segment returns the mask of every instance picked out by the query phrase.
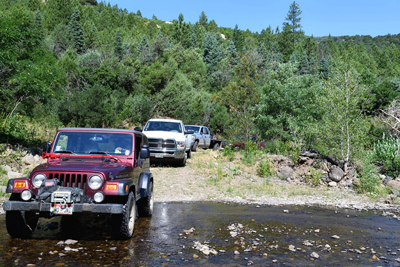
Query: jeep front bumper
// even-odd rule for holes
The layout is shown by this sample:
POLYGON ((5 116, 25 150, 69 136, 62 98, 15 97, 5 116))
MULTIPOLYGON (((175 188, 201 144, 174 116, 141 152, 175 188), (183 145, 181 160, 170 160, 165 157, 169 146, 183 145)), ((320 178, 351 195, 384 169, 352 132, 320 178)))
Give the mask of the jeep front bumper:
MULTIPOLYGON (((116 214, 121 214, 123 211, 123 204, 105 204, 83 203, 74 203, 74 208, 73 213, 95 213, 116 214)), ((50 212, 51 203, 36 202, 12 201, 5 201, 3 204, 4 211, 23 211, 44 212, 50 212)))

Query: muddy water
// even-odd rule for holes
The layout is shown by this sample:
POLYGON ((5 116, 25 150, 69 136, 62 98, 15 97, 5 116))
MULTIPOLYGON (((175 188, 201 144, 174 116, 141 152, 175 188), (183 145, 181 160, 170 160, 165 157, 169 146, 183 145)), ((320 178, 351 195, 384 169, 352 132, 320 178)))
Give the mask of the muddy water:
POLYGON ((157 203, 152 218, 140 218, 136 223, 134 237, 127 241, 118 241, 109 239, 108 233, 100 230, 107 225, 103 222, 88 229, 76 229, 76 233, 71 233, 71 237, 76 237, 77 243, 72 245, 56 245, 60 241, 65 241, 66 237, 60 238, 59 218, 41 219, 39 227, 31 240, 11 239, 6 232, 5 223, 5 216, 0 216, 0 266, 26 266, 31 263, 40 266, 217 266, 309 266, 399 266, 400 250, 400 221, 381 216, 381 212, 361 212, 349 210, 328 210, 320 208, 292 207, 278 207, 217 203, 157 203), (207 255, 194 248, 194 242, 198 242, 219 253, 207 255), (320 258, 310 257, 314 251, 320 258))

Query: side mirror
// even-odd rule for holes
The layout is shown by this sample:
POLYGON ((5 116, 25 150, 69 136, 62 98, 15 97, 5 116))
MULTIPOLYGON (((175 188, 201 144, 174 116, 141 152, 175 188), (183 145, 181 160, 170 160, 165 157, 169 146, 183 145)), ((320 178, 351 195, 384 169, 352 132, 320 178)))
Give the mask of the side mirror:
POLYGON ((186 130, 184 133, 185 135, 194 134, 194 131, 192 130, 186 130))
POLYGON ((138 126, 137 125, 134 129, 134 131, 137 131, 142 132, 142 129, 138 126))
POLYGON ((147 145, 143 145, 140 151, 140 155, 139 155, 141 159, 150 158, 150 153, 149 146, 147 145))
POLYGON ((50 153, 51 149, 52 142, 51 144, 51 142, 47 142, 43 148, 43 152, 46 153, 50 153))

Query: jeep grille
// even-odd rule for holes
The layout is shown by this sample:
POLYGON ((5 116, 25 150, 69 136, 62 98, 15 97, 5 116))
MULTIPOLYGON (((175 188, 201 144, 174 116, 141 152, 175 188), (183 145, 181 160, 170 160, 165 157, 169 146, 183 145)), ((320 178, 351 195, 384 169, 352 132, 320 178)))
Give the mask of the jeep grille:
POLYGON ((52 179, 56 178, 60 180, 60 185, 64 187, 77 187, 84 190, 85 193, 88 178, 92 174, 82 173, 68 173, 62 172, 64 173, 48 173, 46 174, 48 178, 48 179, 52 179))

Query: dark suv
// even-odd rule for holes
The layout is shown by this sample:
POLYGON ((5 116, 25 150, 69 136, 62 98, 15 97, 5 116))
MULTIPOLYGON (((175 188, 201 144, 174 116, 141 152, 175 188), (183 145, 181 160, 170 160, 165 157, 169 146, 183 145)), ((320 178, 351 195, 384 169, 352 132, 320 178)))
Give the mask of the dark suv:
POLYGON ((153 177, 150 171, 150 155, 147 138, 143 133, 134 130, 114 129, 82 128, 64 128, 58 130, 54 139, 53 143, 49 143, 44 147, 43 158, 47 158, 47 163, 38 166, 25 178, 10 179, 7 186, 7 193, 11 193, 10 200, 3 203, 3 208, 6 212, 6 224, 8 232, 13 238, 29 238, 36 227, 39 217, 61 216, 61 230, 72 230, 86 215, 105 215, 109 220, 116 238, 129 239, 133 234, 135 221, 138 216, 151 216, 153 211, 153 177))

